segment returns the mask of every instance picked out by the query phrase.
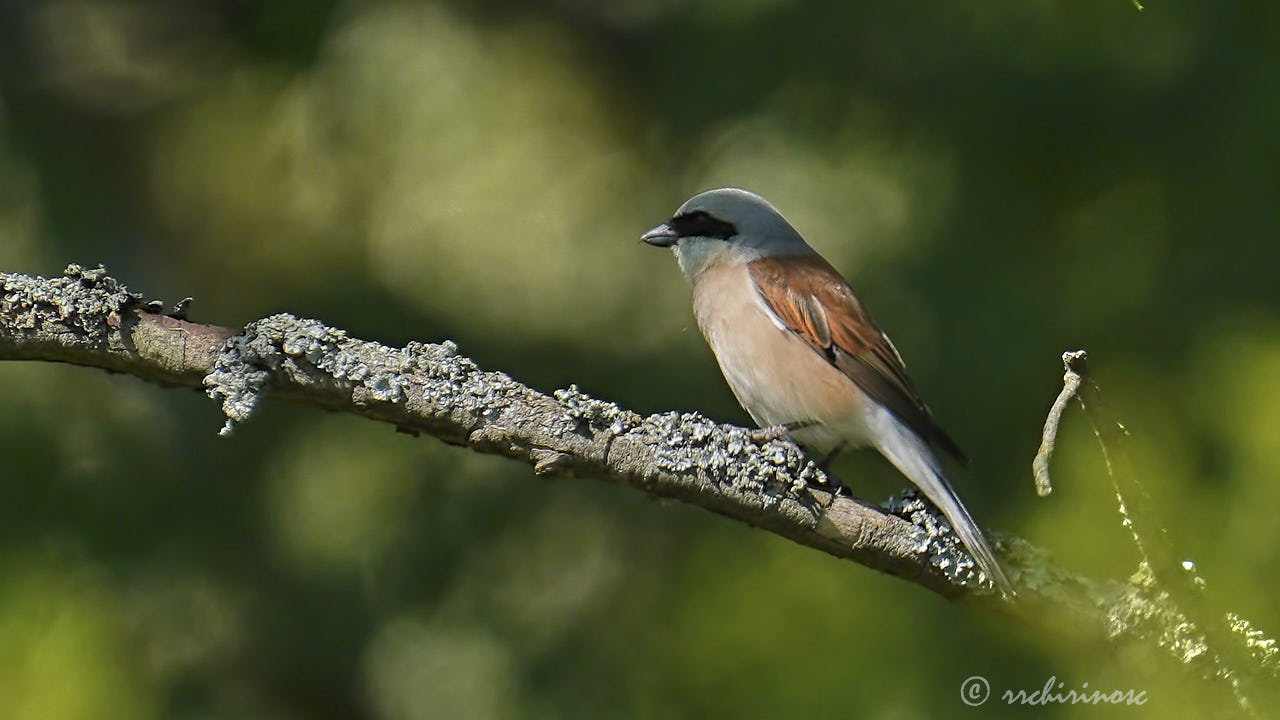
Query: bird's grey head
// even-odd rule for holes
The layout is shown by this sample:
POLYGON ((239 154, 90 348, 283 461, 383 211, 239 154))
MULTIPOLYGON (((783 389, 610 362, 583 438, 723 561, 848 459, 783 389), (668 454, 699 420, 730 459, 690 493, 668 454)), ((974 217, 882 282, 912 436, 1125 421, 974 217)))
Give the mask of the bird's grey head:
POLYGON ((686 276, 692 279, 710 264, 718 262, 748 262, 759 257, 792 254, 807 254, 813 252, 798 233, 776 209, 763 198, 748 191, 734 188, 722 188, 699 193, 681 205, 672 218, 643 235, 641 239, 652 245, 672 248, 686 276))

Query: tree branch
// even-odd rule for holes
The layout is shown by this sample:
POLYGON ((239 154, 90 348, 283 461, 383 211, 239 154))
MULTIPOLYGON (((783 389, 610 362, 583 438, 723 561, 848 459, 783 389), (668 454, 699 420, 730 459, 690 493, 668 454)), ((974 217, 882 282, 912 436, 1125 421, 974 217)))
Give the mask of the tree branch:
POLYGON ((1033 461, 1033 469, 1038 495, 1048 495, 1052 487, 1048 469, 1055 443, 1062 412, 1072 398, 1076 398, 1093 427, 1111 479, 1123 525, 1128 529, 1140 557, 1140 564, 1133 581, 1161 590, 1203 637, 1190 650, 1205 655, 1214 675, 1227 682, 1242 710, 1252 715, 1257 712, 1245 686, 1259 670, 1275 676, 1280 668, 1280 652, 1274 642, 1234 613, 1228 612, 1220 617, 1206 606, 1205 580, 1199 576, 1192 560, 1180 560, 1169 532, 1154 514, 1150 496, 1131 466, 1128 454, 1129 431, 1111 416, 1098 385, 1089 373, 1086 350, 1063 353, 1064 385, 1046 420, 1042 444, 1033 461))
MULTIPOLYGON (((482 371, 450 342, 392 347, 349 337, 344 331, 288 315, 272 315, 239 330, 185 321, 183 306, 166 315, 159 303, 130 292, 102 270, 71 265, 61 277, 47 278, 0 273, 0 359, 64 362, 125 373, 168 386, 202 388, 221 404, 227 419, 223 434, 248 418, 258 401, 270 397, 353 414, 459 445, 528 462, 539 475, 571 474, 628 486, 656 496, 676 499, 769 531, 797 543, 911 582, 935 593, 1078 634, 1085 632, 1117 641, 1140 641, 1159 647, 1183 663, 1209 671, 1220 670, 1217 657, 1207 660, 1203 634, 1161 589, 1149 585, 1090 579, 1054 565, 1046 552, 1018 538, 993 537, 1019 593, 1012 603, 993 594, 948 526, 914 492, 903 493, 881 509, 839 493, 820 470, 789 440, 754 441, 749 430, 713 422, 693 413, 666 413, 644 416, 589 397, 572 387, 546 395, 516 382, 503 373, 482 371)), ((1273 677, 1280 673, 1273 658, 1257 667, 1273 677)))

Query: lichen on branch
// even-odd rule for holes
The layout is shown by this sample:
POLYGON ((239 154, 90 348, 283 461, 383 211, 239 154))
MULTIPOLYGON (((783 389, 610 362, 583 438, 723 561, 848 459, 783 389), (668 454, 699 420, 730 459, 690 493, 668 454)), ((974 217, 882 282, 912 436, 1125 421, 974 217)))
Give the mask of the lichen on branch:
POLYGON ((187 321, 188 299, 164 314, 162 304, 130 291, 101 270, 70 266, 60 277, 46 278, 0 272, 0 359, 64 362, 125 373, 159 384, 203 389, 222 406, 225 433, 246 420, 263 400, 275 399, 353 414, 457 445, 526 462, 542 475, 571 474, 631 487, 652 495, 676 499, 773 533, 797 543, 905 580, 935 593, 1076 635, 1086 633, 1118 642, 1145 642, 1184 664, 1218 677, 1279 676, 1273 642, 1241 617, 1231 615, 1231 632, 1246 640, 1250 653, 1219 655, 1195 621, 1158 582, 1135 577, 1129 583, 1093 579, 1057 566, 1045 551, 1020 538, 992 535, 1019 593, 1016 602, 1005 601, 978 580, 974 564, 943 519, 910 490, 879 507, 853 498, 839 488, 788 439, 759 440, 747 429, 714 422, 694 413, 669 412, 643 416, 570 387, 545 395, 501 373, 481 369, 448 341, 393 347, 355 337, 317 321, 278 313, 236 329, 187 321))

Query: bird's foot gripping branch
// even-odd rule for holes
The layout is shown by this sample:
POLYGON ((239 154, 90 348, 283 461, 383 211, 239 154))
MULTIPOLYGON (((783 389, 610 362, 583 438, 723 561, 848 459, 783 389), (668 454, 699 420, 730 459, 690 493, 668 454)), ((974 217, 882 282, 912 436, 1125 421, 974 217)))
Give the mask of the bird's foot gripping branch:
MULTIPOLYGON (((678 499, 830 554, 903 579, 942 595, 998 610, 1039 625, 1157 647, 1181 663, 1228 682, 1245 704, 1249 678, 1280 676, 1280 653, 1271 639, 1238 615, 1213 616, 1163 579, 1168 563, 1150 563, 1155 571, 1126 582, 1092 579, 1056 566, 1046 552, 1019 538, 995 536, 1003 561, 1018 588, 1017 602, 1005 602, 979 585, 972 562, 948 526, 919 498, 906 493, 880 508, 836 492, 821 471, 790 440, 754 438, 748 429, 715 423, 693 413, 638 414, 592 398, 574 388, 543 394, 500 373, 482 370, 451 343, 412 343, 400 349, 350 337, 345 331, 288 315, 272 315, 237 330, 185 320, 185 303, 166 314, 163 305, 130 291, 100 268, 89 270, 73 265, 54 278, 0 272, 0 359, 60 362, 100 368, 166 385, 203 389, 222 404, 227 430, 246 419, 262 399, 281 399, 389 423, 402 430, 527 462, 540 474, 571 474, 633 487, 654 496, 678 499)), ((1100 407, 1096 386, 1089 383, 1084 400, 1100 407)), ((1115 435, 1109 431, 1098 433, 1105 445, 1115 435)))

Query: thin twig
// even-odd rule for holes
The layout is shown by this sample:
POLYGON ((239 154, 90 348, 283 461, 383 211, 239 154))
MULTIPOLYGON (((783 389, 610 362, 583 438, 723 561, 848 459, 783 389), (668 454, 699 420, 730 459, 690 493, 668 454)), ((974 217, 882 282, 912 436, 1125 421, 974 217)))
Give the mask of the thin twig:
POLYGON ((1042 435, 1042 442, 1033 460, 1032 466, 1037 493, 1042 498, 1052 493, 1052 486, 1049 468, 1055 448, 1062 414, 1070 400, 1075 397, 1080 384, 1080 377, 1071 367, 1069 356, 1086 352, 1082 350, 1064 353, 1063 360, 1066 369, 1063 380, 1063 388, 1051 407, 1045 422, 1042 435))

